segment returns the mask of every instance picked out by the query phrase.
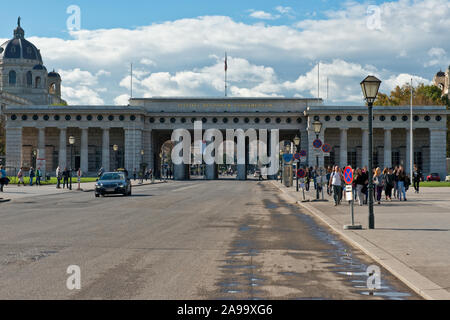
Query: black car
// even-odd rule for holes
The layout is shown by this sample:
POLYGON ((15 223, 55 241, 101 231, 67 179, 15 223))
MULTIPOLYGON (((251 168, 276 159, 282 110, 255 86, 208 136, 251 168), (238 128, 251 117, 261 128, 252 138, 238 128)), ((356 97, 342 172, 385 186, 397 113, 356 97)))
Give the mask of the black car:
POLYGON ((125 196, 131 196, 131 180, 127 177, 125 172, 104 172, 98 180, 95 186, 95 197, 103 196, 107 194, 122 194, 125 196))

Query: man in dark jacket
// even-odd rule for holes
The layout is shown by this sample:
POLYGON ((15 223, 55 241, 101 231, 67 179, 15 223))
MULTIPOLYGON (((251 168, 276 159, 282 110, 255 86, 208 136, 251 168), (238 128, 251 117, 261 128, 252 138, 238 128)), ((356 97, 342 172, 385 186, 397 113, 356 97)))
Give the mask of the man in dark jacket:
POLYGON ((70 173, 68 169, 66 168, 68 167, 64 168, 64 170, 62 174, 63 178, 63 189, 67 186, 68 189, 69 187, 69 179, 70 173))

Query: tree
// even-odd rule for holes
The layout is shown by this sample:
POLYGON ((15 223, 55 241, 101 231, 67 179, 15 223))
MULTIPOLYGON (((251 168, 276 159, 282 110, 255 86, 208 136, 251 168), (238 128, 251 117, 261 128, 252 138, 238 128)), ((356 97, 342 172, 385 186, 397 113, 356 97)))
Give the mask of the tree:
MULTIPOLYGON (((422 83, 413 89, 413 105, 446 105, 448 111, 450 108, 450 101, 448 95, 442 95, 442 91, 439 87, 432 85, 425 85, 422 83)), ((409 105, 411 96, 411 84, 405 83, 402 87, 398 86, 388 95, 380 92, 377 97, 374 103, 375 106, 390 106, 409 105)), ((447 157, 450 157, 450 116, 447 116, 447 157)))

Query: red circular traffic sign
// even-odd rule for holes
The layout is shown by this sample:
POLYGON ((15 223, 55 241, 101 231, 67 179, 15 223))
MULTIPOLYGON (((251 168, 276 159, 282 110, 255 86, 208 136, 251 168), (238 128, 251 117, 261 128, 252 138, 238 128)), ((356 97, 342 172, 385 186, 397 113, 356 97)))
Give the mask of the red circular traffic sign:
POLYGON ((304 178, 306 174, 305 170, 301 168, 299 170, 298 168, 296 175, 297 173, 298 178, 304 178))
POLYGON ((317 139, 313 141, 313 146, 316 148, 321 148, 322 146, 322 141, 319 139, 317 139))
POLYGON ((306 157, 307 155, 307 151, 305 150, 301 150, 299 154, 300 154, 301 157, 306 157))
POLYGON ((323 143, 322 150, 324 153, 329 153, 331 150, 332 149, 330 144, 325 143, 324 145, 323 143))
POLYGON ((346 183, 347 184, 351 184, 353 181, 353 171, 351 167, 352 166, 347 166, 344 170, 344 180, 346 183))
POLYGON ((301 156, 300 153, 295 153, 294 155, 294 159, 297 160, 299 160, 301 156))

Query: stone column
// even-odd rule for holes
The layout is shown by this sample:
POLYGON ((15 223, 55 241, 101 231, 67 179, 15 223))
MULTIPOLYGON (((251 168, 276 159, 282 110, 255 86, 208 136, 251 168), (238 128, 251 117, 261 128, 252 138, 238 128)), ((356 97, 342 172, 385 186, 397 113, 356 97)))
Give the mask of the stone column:
MULTIPOLYGON (((88 128, 81 128, 81 140, 80 161, 80 166, 83 175, 87 175, 88 171, 88 128)), ((77 169, 79 168, 74 168, 77 169)))
MULTIPOLYGON (((181 163, 179 164, 174 164, 173 167, 174 173, 173 171, 173 176, 174 180, 184 180, 188 179, 188 173, 189 167, 188 169, 189 164, 181 163)), ((184 142, 181 141, 175 141, 175 147, 184 142)), ((163 173, 165 172, 161 171, 161 175, 165 174, 163 173)))
MULTIPOLYGON (((206 164, 206 173, 205 175, 207 180, 213 180, 218 179, 218 168, 216 163, 212 163, 214 164, 206 164)), ((206 144, 208 147, 210 144, 214 144, 214 141, 207 141, 206 144)), ((216 149, 215 151, 217 151, 216 149)), ((214 155, 215 157, 215 154, 214 155)))
POLYGON ((150 168, 154 171, 154 162, 153 147, 152 130, 148 129, 143 131, 143 139, 144 158, 144 162, 147 163, 147 169, 151 169, 150 168))
MULTIPOLYGON (((441 180, 445 179, 447 174, 446 165, 446 128, 441 128, 437 129, 430 129, 430 173, 439 173, 441 180)), ((424 171, 424 177, 426 174, 424 171)))
POLYGON ((58 161, 61 172, 66 168, 67 164, 67 129, 65 128, 60 128, 59 145, 59 152, 58 161))
POLYGON ((369 141, 369 137, 368 133, 369 133, 368 129, 363 129, 362 132, 362 160, 361 167, 368 166, 369 153, 368 147, 369 141))
POLYGON ((392 129, 388 128, 386 129, 384 129, 384 157, 383 166, 389 168, 393 167, 392 166, 392 146, 391 137, 392 129))
POLYGON ((404 167, 406 174, 410 175, 410 153, 411 149, 410 138, 410 133, 409 129, 406 129, 406 154, 405 159, 406 159, 404 167))
POLYGON ((110 171, 110 136, 109 134, 110 130, 109 128, 105 128, 103 129, 102 148, 102 165, 105 171, 110 171))
POLYGON ((140 152, 142 148, 142 129, 125 129, 125 167, 128 171, 130 175, 133 173, 134 169, 136 169, 136 172, 139 172, 141 160, 141 156, 140 152))
POLYGON ((340 167, 344 167, 348 165, 347 152, 347 134, 348 130, 347 128, 343 128, 341 129, 340 130, 340 167))
POLYGON ((7 126, 6 131, 6 170, 9 175, 16 175, 18 171, 22 165, 22 128, 8 128, 7 126))
MULTIPOLYGON (((37 155, 37 159, 46 160, 46 154, 45 149, 46 151, 45 132, 45 128, 38 128, 38 140, 37 155)), ((46 168, 45 165, 41 167, 39 165, 39 163, 37 163, 36 167, 39 167, 41 171, 42 179, 45 179, 46 172, 46 168)))

